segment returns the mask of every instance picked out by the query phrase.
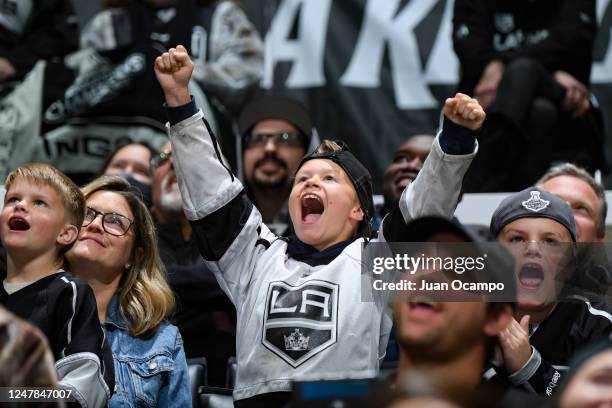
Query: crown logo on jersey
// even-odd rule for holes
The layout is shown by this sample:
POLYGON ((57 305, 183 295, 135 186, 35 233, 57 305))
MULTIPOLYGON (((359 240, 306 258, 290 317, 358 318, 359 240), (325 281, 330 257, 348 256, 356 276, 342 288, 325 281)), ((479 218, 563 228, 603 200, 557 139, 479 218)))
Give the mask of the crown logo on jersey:
POLYGON ((540 198, 540 191, 530 191, 531 197, 527 200, 522 202, 523 207, 528 210, 535 212, 538 212, 548 207, 551 202, 540 198))
POLYGON ((285 348, 287 350, 299 351, 308 349, 309 337, 305 337, 299 330, 297 327, 295 331, 288 336, 284 336, 285 348))

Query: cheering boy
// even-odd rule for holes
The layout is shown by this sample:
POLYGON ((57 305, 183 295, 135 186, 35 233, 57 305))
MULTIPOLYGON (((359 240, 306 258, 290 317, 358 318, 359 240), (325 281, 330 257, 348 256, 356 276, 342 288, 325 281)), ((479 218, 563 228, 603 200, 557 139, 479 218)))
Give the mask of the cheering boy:
MULTIPOLYGON (((391 309, 385 301, 361 302, 361 244, 370 238, 369 224, 374 212, 370 174, 343 144, 326 141, 300 163, 289 199, 289 210, 295 233, 286 240, 276 236, 262 222, 260 213, 247 198, 242 185, 224 164, 214 135, 191 99, 188 88, 193 65, 184 47, 178 46, 156 59, 155 72, 165 95, 170 124, 169 131, 174 153, 174 163, 183 199, 184 210, 194 229, 202 256, 237 309, 237 379, 234 396, 236 406, 279 406, 287 402, 292 380, 310 380, 370 377, 376 375, 391 328, 391 309)), ((435 168, 426 165, 404 194, 400 203, 384 221, 378 239, 391 241, 397 239, 397 222, 403 224, 416 216, 427 215, 451 216, 458 200, 416 206, 410 196, 432 190, 453 190, 457 187, 444 184, 446 173, 464 174, 476 148, 474 130, 480 127, 485 115, 479 104, 464 94, 446 101, 444 130, 431 152, 443 163, 435 168)))

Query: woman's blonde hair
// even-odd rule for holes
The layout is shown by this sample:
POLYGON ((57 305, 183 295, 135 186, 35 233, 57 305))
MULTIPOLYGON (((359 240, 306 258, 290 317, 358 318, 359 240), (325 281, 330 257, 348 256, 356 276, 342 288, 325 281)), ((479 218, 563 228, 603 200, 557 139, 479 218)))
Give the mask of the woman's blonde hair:
POLYGON ((128 330, 132 336, 150 336, 156 332, 161 322, 173 312, 175 304, 174 295, 167 282, 165 268, 161 260, 158 249, 156 231, 153 220, 145 204, 141 201, 131 185, 125 180, 116 176, 103 176, 94 180, 82 188, 86 200, 97 191, 110 191, 122 196, 128 204, 134 216, 133 228, 135 240, 131 255, 132 262, 130 268, 124 272, 118 288, 119 302, 119 311, 126 322, 128 330))

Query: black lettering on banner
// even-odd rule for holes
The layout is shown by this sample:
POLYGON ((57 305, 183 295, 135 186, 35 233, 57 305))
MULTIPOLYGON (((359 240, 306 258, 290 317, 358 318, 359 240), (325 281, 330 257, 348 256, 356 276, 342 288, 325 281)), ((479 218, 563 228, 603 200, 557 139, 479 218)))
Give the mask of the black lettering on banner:
POLYGON ((106 158, 110 152, 110 148, 111 142, 107 139, 101 137, 89 136, 85 136, 83 139, 83 150, 84 154, 100 158, 106 158))
POLYGON ((67 155, 78 154, 79 150, 79 142, 78 138, 73 140, 63 141, 58 141, 56 145, 56 153, 58 157, 60 157, 65 154, 67 155))

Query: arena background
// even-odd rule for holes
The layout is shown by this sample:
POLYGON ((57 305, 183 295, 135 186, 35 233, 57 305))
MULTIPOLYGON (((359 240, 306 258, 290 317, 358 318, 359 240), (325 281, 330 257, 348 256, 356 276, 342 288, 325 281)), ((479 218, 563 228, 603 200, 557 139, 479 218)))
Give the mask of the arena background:
MULTIPOLYGON (((266 70, 262 84, 263 89, 296 97, 309 107, 322 137, 344 139, 371 170, 377 187, 382 185, 382 173, 397 146, 410 134, 435 131, 439 120, 440 101, 452 94, 458 79, 458 61, 452 49, 451 30, 453 0, 242 0, 240 4, 266 40, 266 70)), ((597 15, 600 26, 594 50, 594 63, 592 74, 593 91, 603 110, 607 136, 606 155, 612 159, 612 0, 597 0, 597 15)), ((86 22, 99 8, 96 2, 73 0, 81 21, 86 22)), ((607 189, 612 187, 612 176, 603 176, 607 189)))

